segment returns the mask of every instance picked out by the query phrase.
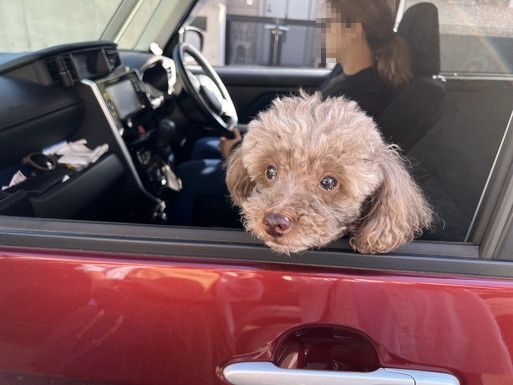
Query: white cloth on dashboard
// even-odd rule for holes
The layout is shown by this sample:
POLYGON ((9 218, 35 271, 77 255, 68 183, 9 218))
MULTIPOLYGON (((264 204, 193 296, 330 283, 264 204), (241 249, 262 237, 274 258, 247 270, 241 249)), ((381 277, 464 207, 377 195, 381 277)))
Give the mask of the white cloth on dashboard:
POLYGON ((13 176, 10 181, 8 185, 9 186, 2 186, 1 189, 2 191, 7 189, 20 183, 26 180, 27 178, 19 169, 13 176))
POLYGON ((58 163, 66 165, 76 170, 81 170, 94 163, 104 154, 109 150, 108 144, 104 144, 91 149, 86 146, 88 140, 84 139, 81 139, 74 142, 62 142, 48 148, 43 151, 46 155, 58 155, 62 156, 58 159, 58 163))

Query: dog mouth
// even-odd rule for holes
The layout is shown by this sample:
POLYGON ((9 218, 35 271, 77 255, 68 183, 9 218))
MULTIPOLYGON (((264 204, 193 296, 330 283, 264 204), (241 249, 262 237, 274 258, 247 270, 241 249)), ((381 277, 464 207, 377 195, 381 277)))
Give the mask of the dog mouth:
POLYGON ((293 247, 288 243, 281 237, 270 237, 267 239, 263 239, 264 243, 268 246, 273 250, 279 253, 286 254, 288 255, 292 252, 301 251, 295 247, 293 247))
POLYGON ((289 254, 293 252, 301 251, 306 249, 309 247, 298 247, 295 243, 295 236, 294 231, 287 232, 286 234, 278 233, 273 232, 275 231, 267 231, 263 225, 262 228, 256 229, 252 231, 254 235, 262 241, 269 247, 274 251, 280 253, 285 254, 289 254))
POLYGON ((277 234, 278 235, 273 235, 264 230, 259 232, 254 232, 255 235, 267 244, 272 244, 281 246, 285 246, 287 243, 289 237, 285 235, 277 234))
POLYGON ((261 228, 253 232, 256 236, 275 252, 282 254, 290 255, 292 253, 302 252, 309 249, 322 247, 335 239, 337 239, 347 234, 347 226, 341 226, 337 231, 333 231, 333 237, 322 237, 322 239, 316 239, 310 238, 308 234, 298 229, 296 224, 290 231, 285 234, 272 234, 272 232, 268 232, 265 228, 261 228))
POLYGON ((330 220, 329 216, 319 214, 311 216, 289 210, 269 210, 262 213, 246 212, 244 227, 256 237, 262 241, 276 253, 289 255, 292 253, 302 252, 311 248, 319 248, 333 240, 336 235, 343 232, 339 222, 334 220, 330 220))
POLYGON ((271 238, 263 242, 274 251, 278 253, 283 254, 289 255, 292 253, 296 253, 304 251, 310 248, 308 245, 298 244, 292 241, 292 239, 288 240, 288 242, 282 238, 271 238))
POLYGON ((289 255, 290 253, 294 253, 306 250, 309 248, 309 245, 305 244, 304 240, 301 240, 298 233, 292 229, 284 234, 283 233, 273 234, 273 231, 269 232, 265 229, 261 229, 259 233, 254 234, 259 238, 268 246, 274 251, 280 253, 289 255))

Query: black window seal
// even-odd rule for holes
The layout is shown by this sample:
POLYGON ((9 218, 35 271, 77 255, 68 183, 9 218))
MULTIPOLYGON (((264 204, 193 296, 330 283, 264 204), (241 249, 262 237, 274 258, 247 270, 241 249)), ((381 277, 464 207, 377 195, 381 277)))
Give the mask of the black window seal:
POLYGON ((373 270, 383 272, 403 272, 425 274, 446 274, 453 275, 513 278, 513 263, 506 261, 486 261, 478 257, 478 246, 473 244, 417 241, 408 244, 393 253, 384 255, 363 255, 352 252, 344 240, 336 242, 323 250, 315 250, 289 256, 278 255, 241 230, 160 226, 155 225, 125 224, 0 216, 0 250, 7 251, 11 250, 30 253, 50 251, 92 256, 99 255, 111 258, 125 258, 160 260, 188 260, 194 262, 208 261, 221 263, 270 264, 304 266, 316 268, 373 270))

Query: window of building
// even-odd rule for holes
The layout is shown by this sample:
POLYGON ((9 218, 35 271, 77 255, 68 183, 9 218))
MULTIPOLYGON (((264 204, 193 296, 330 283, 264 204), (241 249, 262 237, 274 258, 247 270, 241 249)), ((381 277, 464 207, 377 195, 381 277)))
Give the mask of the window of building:
POLYGON ((245 66, 317 67, 321 62, 321 30, 316 22, 317 0, 216 0, 199 2, 192 14, 191 24, 205 30, 205 37, 204 54, 211 63, 218 66, 230 65, 245 66))

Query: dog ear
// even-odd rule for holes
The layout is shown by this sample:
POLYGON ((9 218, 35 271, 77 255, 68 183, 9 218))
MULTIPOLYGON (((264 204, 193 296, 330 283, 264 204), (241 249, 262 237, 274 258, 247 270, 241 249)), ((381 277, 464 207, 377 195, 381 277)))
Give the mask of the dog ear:
POLYGON ((242 203, 250 194, 255 184, 250 179, 246 169, 242 161, 242 146, 238 146, 231 154, 228 158, 225 165, 226 167, 226 183, 232 200, 236 205, 240 207, 242 203))
POLYGON ((432 220, 432 211, 421 190, 405 168, 404 162, 394 146, 390 146, 386 150, 380 165, 384 176, 383 182, 369 202, 368 209, 360 219, 350 243, 353 248, 362 253, 371 254, 388 252, 411 240, 422 232, 422 228, 428 228, 432 220))

